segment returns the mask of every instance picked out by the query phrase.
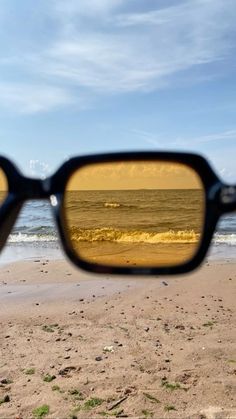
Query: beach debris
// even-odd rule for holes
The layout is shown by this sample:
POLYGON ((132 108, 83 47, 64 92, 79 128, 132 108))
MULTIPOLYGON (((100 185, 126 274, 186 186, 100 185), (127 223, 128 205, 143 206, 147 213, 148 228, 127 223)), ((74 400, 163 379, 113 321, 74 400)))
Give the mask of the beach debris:
POLYGON ((129 387, 124 390, 124 395, 128 395, 132 393, 134 389, 135 391, 136 387, 129 387))
POLYGON ((157 398, 152 395, 148 393, 144 392, 143 395, 149 400, 153 403, 155 403, 159 404, 160 402, 157 398))
POLYGON ((5 395, 2 400, 1 398, 0 401, 0 405, 4 403, 10 402, 10 396, 9 395, 5 395))
POLYGON ((5 378, 4 378, 0 379, 1 386, 2 385, 7 385, 12 383, 13 381, 11 379, 5 378))
POLYGON ((147 332, 151 329, 149 327, 145 327, 144 330, 146 332, 147 332))
POLYGON ((168 323, 164 323, 163 328, 166 333, 169 333, 170 331, 169 324, 168 323))
POLYGON ((108 411, 110 411, 117 407, 118 406, 128 398, 128 395, 127 395, 123 397, 114 403, 112 403, 109 407, 108 405, 108 409, 107 407, 108 411))
POLYGON ((110 353, 114 352, 114 347, 112 346, 105 346, 103 349, 104 352, 110 352, 110 353))
POLYGON ((162 283, 164 286, 168 286, 169 285, 166 281, 162 281, 162 283))
POLYGON ((185 330, 185 326, 181 324, 178 325, 177 326, 176 324, 175 329, 184 330, 185 330))
POLYGON ((81 370, 81 367, 77 368, 73 366, 69 366, 64 368, 60 370, 59 370, 58 374, 64 377, 68 377, 70 376, 69 373, 76 370, 79 371, 81 370))
POLYGON ((99 362, 100 360, 101 362, 103 358, 101 357, 103 356, 98 356, 94 358, 96 359, 95 360, 99 362))
POLYGON ((190 380, 192 376, 191 372, 186 372, 188 371, 184 372, 181 374, 176 376, 176 381, 181 383, 184 384, 189 384, 189 380, 190 380))

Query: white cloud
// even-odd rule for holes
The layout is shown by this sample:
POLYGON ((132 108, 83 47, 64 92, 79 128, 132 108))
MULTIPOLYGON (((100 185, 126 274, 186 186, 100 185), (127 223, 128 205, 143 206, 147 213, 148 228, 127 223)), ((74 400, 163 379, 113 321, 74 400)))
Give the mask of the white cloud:
POLYGON ((74 99, 68 92, 61 88, 48 85, 36 85, 20 83, 8 83, 2 84, 1 82, 0 87, 0 106, 3 107, 13 109, 20 113, 27 113, 31 114, 43 111, 49 111, 53 109, 73 103, 74 99))
MULTIPOLYGON (((236 0, 202 0, 180 1, 160 9, 148 10, 148 3, 143 4, 142 11, 137 12, 136 3, 123 0, 55 0, 48 3, 41 20, 45 17, 45 29, 52 22, 48 38, 44 37, 44 41, 41 45, 39 41, 40 36, 36 32, 34 49, 34 39, 23 43, 24 49, 14 55, 6 54, 1 59, 1 65, 16 70, 30 78, 40 80, 42 86, 24 84, 0 86, 0 106, 6 105, 17 111, 28 113, 47 111, 62 106, 68 106, 75 102, 81 102, 81 92, 83 96, 83 102, 87 98, 130 92, 146 92, 169 87, 176 84, 181 77, 194 80, 197 76, 190 73, 192 69, 222 61, 234 56, 235 20, 236 0)), ((208 80, 208 73, 199 69, 197 80, 208 80)), ((209 77, 216 77, 213 70, 209 77)))
POLYGON ((59 15, 63 14, 63 18, 66 16, 72 18, 80 16, 88 16, 86 17, 92 16, 92 17, 100 15, 104 17, 111 13, 116 7, 123 3, 123 0, 79 0, 81 1, 73 0, 66 0, 68 1, 60 0, 54 0, 54 7, 59 15))
MULTIPOLYGON (((105 93, 153 90, 171 85, 171 77, 182 71, 189 70, 196 66, 212 63, 226 58, 231 52, 233 45, 228 35, 234 28, 233 12, 236 4, 231 0, 227 4, 221 0, 193 0, 189 2, 181 2, 177 5, 158 10, 136 13, 131 11, 122 14, 108 0, 88 2, 80 2, 71 1, 67 4, 59 2, 61 9, 57 7, 57 16, 60 9, 61 36, 51 44, 47 50, 43 51, 39 59, 41 71, 48 76, 54 76, 58 80, 72 83, 78 86, 105 93), (103 12, 99 17, 97 25, 93 22, 99 10, 103 12), (87 27, 83 23, 84 13, 89 17, 86 21, 87 27), (65 13, 65 9, 69 9, 72 13, 65 13)), ((115 6, 122 3, 116 1, 115 6)))
POLYGON ((50 172, 50 167, 48 163, 33 159, 29 161, 30 176, 37 177, 45 178, 50 172))

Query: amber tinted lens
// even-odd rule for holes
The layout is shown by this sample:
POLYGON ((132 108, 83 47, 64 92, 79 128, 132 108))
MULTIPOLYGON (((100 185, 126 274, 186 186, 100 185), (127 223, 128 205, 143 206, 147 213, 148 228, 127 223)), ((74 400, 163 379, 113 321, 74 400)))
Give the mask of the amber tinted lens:
POLYGON ((126 162, 103 163, 87 165, 77 170, 70 178, 67 185, 64 200, 64 215, 69 238, 74 251, 79 257, 87 262, 111 266, 125 267, 130 266, 164 267, 180 265, 192 259, 198 249, 201 239, 205 214, 205 199, 204 188, 198 174, 191 168, 182 164, 169 162, 130 161, 126 162))
POLYGON ((8 184, 6 176, 1 168, 0 169, 0 207, 1 205, 5 199, 7 195, 8 189, 8 184))

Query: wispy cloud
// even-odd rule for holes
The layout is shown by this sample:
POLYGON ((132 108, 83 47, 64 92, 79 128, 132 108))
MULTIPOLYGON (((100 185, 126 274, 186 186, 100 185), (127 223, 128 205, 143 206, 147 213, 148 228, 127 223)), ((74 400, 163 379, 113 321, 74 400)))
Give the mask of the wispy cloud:
POLYGON ((197 137, 189 139, 180 138, 175 140, 174 143, 175 145, 179 146, 183 145, 184 146, 189 144, 190 143, 195 146, 202 145, 210 143, 216 143, 220 141, 221 142, 225 141, 230 140, 236 141, 236 129, 232 129, 234 130, 229 130, 217 133, 210 134, 208 135, 204 135, 197 137))
POLYGON ((131 131, 132 135, 134 135, 143 140, 143 142, 159 148, 162 148, 164 144, 163 143, 163 138, 159 133, 158 137, 157 135, 147 131, 138 129, 132 129, 131 131))
POLYGON ((154 133, 146 131, 133 129, 131 132, 139 137, 145 143, 156 147, 165 148, 169 147, 174 148, 186 147, 191 149, 199 147, 213 143, 217 144, 221 142, 231 141, 236 142, 236 129, 229 130, 221 132, 198 136, 199 137, 192 137, 184 138, 186 137, 171 138, 167 138, 165 134, 157 136, 154 133))
MULTIPOLYGON (((146 92, 169 87, 178 84, 178 77, 186 73, 188 79, 192 69, 204 67, 202 80, 207 79, 206 66, 234 57, 235 22, 234 15, 236 8, 235 0, 193 0, 189 2, 179 0, 174 6, 167 3, 163 9, 157 7, 151 10, 147 3, 140 8, 136 7, 134 2, 128 3, 124 0, 79 0, 55 0, 47 3, 45 13, 40 16, 41 28, 45 19, 45 26, 51 24, 49 35, 41 45, 39 41, 39 35, 36 31, 31 42, 23 42, 24 48, 22 52, 12 55, 7 50, 1 62, 6 68, 17 70, 26 77, 42 81, 40 87, 18 81, 18 86, 0 86, 0 105, 6 104, 16 110, 27 113, 48 111, 59 106, 68 106, 75 101, 80 101, 81 91, 85 97, 116 94, 130 92, 146 92), (72 87, 74 91, 72 98, 71 91, 72 87)), ((31 16, 35 21, 37 29, 37 17, 31 16)), ((201 70, 197 78, 201 79, 201 70)), ((215 76, 212 70, 210 78, 215 76)))
POLYGON ((171 77, 196 66, 208 64, 224 59, 230 54, 234 43, 229 41, 228 34, 235 28, 232 10, 236 10, 236 4, 231 0, 227 5, 221 0, 194 0, 189 3, 181 1, 177 6, 170 6, 163 9, 136 13, 132 9, 125 13, 121 12, 118 6, 124 5, 124 1, 109 2, 104 0, 100 3, 96 0, 91 3, 83 1, 79 8, 77 2, 71 1, 60 9, 57 6, 57 17, 59 11, 62 36, 54 42, 49 47, 41 56, 41 69, 46 74, 90 89, 105 92, 124 92, 153 90, 171 85, 171 77), (99 25, 93 23, 99 10, 103 12, 99 17, 99 25), (86 22, 87 28, 83 24, 83 15, 87 16, 86 22), (73 10, 73 13, 65 13, 65 9, 73 10))
POLYGON ((74 100, 72 95, 67 91, 61 88, 57 87, 53 87, 49 85, 36 85, 21 83, 7 83, 3 84, 0 84, 0 107, 12 109, 20 113, 34 114, 43 111, 50 111, 56 108, 70 104, 72 104, 74 100))

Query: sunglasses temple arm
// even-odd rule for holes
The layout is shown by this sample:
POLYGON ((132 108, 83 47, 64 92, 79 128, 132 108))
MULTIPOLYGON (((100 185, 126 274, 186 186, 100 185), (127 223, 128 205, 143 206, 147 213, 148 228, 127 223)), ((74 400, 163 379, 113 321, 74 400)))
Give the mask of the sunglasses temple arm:
POLYGON ((22 207, 22 202, 16 202, 7 200, 7 201, 3 206, 0 211, 0 251, 1 251, 5 244, 14 225, 20 211, 22 207))

